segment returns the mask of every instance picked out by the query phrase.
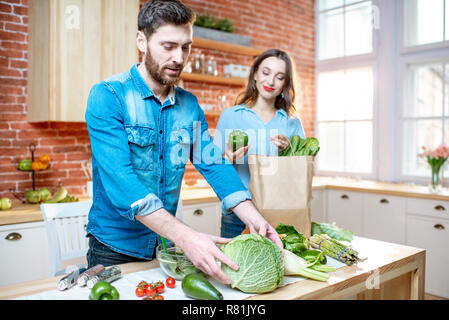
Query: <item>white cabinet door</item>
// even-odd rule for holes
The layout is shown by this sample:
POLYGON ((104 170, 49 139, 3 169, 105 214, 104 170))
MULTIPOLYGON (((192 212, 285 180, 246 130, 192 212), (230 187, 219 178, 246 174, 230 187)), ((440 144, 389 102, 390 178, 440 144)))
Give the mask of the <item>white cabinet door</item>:
POLYGON ((401 244, 405 244, 405 232, 406 216, 405 212, 406 202, 405 198, 387 195, 373 194, 364 194, 364 210, 363 233, 365 237, 383 241, 401 244))
POLYGON ((319 223, 326 222, 327 218, 326 217, 326 194, 327 196, 326 190, 313 190, 312 193, 312 197, 310 209, 311 214, 311 218, 313 222, 317 222, 319 223))
POLYGON ((327 201, 328 222, 331 223, 335 222, 339 227, 350 230, 357 236, 363 236, 362 231, 363 207, 363 193, 334 190, 328 190, 328 203, 327 201))
POLYGON ((406 240, 407 245, 424 249, 426 250, 426 254, 425 291, 431 294, 447 298, 449 298, 449 277, 448 273, 449 257, 449 252, 448 248, 449 240, 449 222, 448 220, 408 215, 407 219, 406 240))
POLYGON ((182 218, 183 222, 197 231, 215 235, 220 236, 221 218, 221 206, 220 202, 211 202, 209 203, 204 203, 191 205, 187 205, 183 206, 182 211, 182 218))
POLYGON ((0 286, 46 278, 50 276, 49 271, 49 260, 46 230, 43 222, 37 223, 28 223, 12 225, 0 226, 0 286))

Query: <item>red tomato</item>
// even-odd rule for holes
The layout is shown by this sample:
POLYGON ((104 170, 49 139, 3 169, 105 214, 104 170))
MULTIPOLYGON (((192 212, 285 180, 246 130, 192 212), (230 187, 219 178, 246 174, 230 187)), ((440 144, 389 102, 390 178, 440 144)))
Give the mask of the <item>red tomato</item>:
POLYGON ((142 280, 138 285, 138 286, 142 286, 142 287, 148 284, 146 281, 142 280))
POLYGON ((145 286, 145 296, 149 297, 153 296, 156 292, 156 291, 155 287, 151 284, 145 286))
POLYGON ((163 282, 162 281, 158 281, 155 285, 156 291, 158 293, 163 293, 165 289, 165 286, 163 282))
POLYGON ((166 284, 168 288, 174 288, 176 283, 175 279, 171 277, 170 277, 166 279, 166 284))
POLYGON ((161 295, 157 294, 153 296, 153 300, 164 300, 164 297, 161 295))
POLYGON ((145 294, 145 288, 142 286, 138 286, 135 291, 137 297, 143 297, 145 294))

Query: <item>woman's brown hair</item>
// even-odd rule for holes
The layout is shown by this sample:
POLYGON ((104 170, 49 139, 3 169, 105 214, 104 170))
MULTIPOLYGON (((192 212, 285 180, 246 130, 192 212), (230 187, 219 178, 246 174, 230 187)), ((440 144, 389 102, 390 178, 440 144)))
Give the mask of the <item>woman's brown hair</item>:
POLYGON ((255 73, 257 72, 260 65, 266 58, 275 57, 284 61, 286 65, 285 82, 281 94, 276 97, 275 104, 275 108, 285 110, 290 117, 297 111, 294 105, 295 98, 294 77, 295 79, 294 70, 294 66, 291 59, 287 53, 278 49, 269 49, 258 56, 253 63, 251 67, 246 90, 239 95, 236 100, 236 105, 244 104, 248 106, 256 102, 258 95, 258 91, 256 86, 256 82, 254 78, 255 73))

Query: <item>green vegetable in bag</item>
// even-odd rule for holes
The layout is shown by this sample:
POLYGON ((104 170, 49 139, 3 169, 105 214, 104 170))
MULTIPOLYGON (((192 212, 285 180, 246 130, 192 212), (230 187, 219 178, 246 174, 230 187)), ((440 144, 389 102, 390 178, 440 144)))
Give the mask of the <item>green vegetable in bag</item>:
POLYGON ((319 142, 317 138, 311 137, 304 139, 298 136, 293 136, 290 141, 290 145, 279 154, 279 156, 316 156, 320 149, 319 142))

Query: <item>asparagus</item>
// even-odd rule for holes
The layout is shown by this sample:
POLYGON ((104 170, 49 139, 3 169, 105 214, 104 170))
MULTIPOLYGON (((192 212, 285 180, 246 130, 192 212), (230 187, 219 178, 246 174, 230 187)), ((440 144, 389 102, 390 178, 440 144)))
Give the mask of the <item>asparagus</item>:
POLYGON ((359 253, 355 250, 351 248, 344 245, 338 241, 332 238, 325 234, 314 234, 310 239, 310 243, 313 248, 317 248, 323 251, 327 255, 340 261, 348 265, 351 265, 360 261, 364 260, 359 257, 359 253))

